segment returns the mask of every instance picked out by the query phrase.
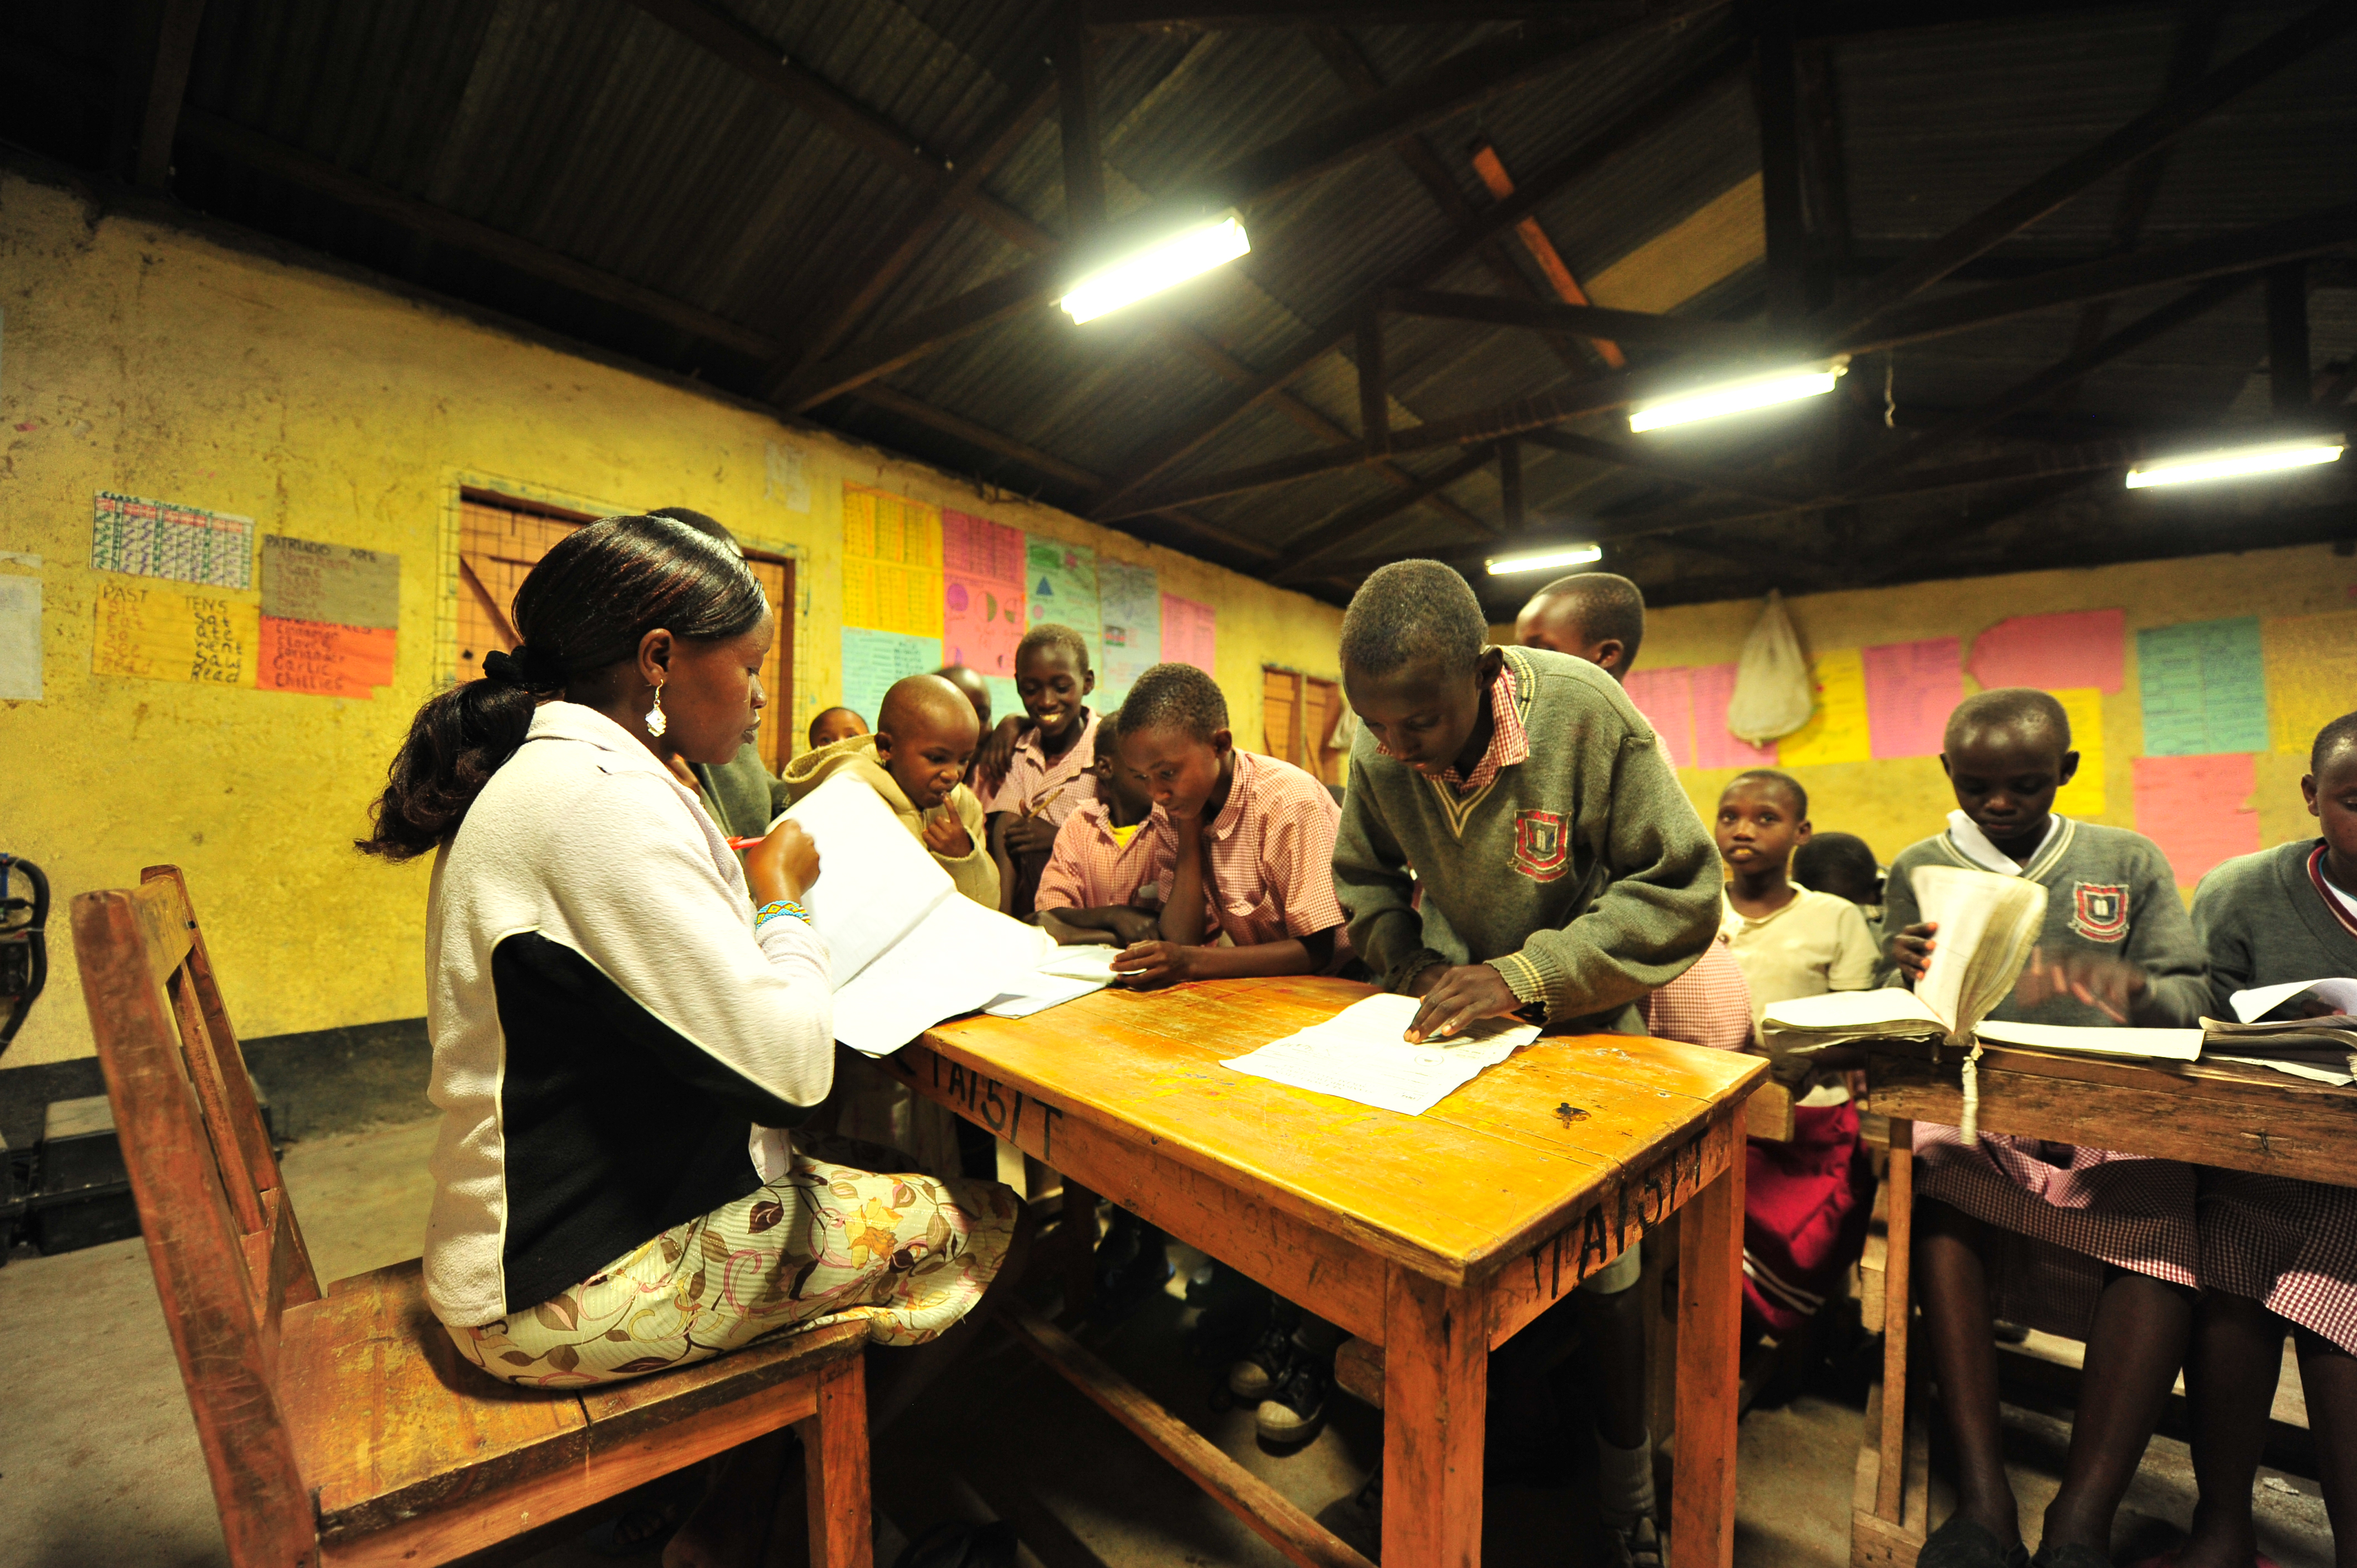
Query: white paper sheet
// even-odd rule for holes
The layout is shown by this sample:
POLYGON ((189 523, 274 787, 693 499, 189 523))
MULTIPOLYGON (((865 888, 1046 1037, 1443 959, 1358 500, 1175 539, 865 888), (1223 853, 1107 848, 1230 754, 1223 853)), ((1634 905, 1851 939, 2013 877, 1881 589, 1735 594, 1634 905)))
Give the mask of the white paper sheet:
POLYGON ((8 575, 0 578, 0 699, 37 701, 43 700, 42 657, 42 580, 8 575))
POLYGON ((989 1015, 1009 1018, 1023 1018, 1105 988, 1103 982, 1037 973, 1016 988, 993 998, 982 1010, 989 1015))
POLYGON ((1939 1025, 1943 1023, 1914 993, 1899 986, 1867 990, 1837 992, 1773 1003, 1765 1010, 1765 1021, 1806 1029, 1836 1029, 1890 1023, 1939 1025))
POLYGON ((2345 1086, 2357 1082, 2357 1075, 2299 1062, 2250 1057, 2222 1056, 2212 1053, 2202 1059, 2212 1062, 2222 1062, 2264 1068, 2305 1079, 2333 1086, 2345 1086))
POLYGON ((1324 1022, 1222 1064, 1233 1070, 1408 1115, 1422 1115, 1485 1069, 1506 1059, 1517 1047, 1538 1037, 1537 1026, 1491 1020, 1449 1041, 1410 1046, 1401 1037, 1421 1006, 1418 998, 1382 994, 1367 997, 1324 1022))
POLYGON ((2357 979, 2331 978, 2280 983, 2248 989, 2233 993, 2229 1000, 2237 1022, 2253 1023, 2298 994, 2312 990, 2319 1000, 2340 1013, 2357 1013, 2357 979))
POLYGON ((832 958, 831 977, 838 992, 905 937, 939 904, 956 894, 949 875, 869 786, 847 774, 837 774, 784 813, 810 833, 821 857, 821 875, 803 897, 815 929, 825 937, 832 958))
POLYGON ((1037 966, 1039 972, 1045 975, 1095 982, 1101 985, 1113 983, 1119 977, 1110 964, 1122 950, 1108 944, 1086 944, 1059 947, 1037 966))
POLYGON ((943 1019, 979 1010, 1010 988, 1009 977, 1028 973, 1052 941, 1044 932, 954 894, 935 907, 904 939, 834 993, 835 1038, 871 1058, 889 1055, 943 1019))
POLYGON ((2156 1060, 2193 1061, 2201 1058, 2203 1033, 2200 1028, 2163 1028, 2060 1026, 1985 1020, 1975 1029, 1982 1041, 2041 1049, 2156 1060))

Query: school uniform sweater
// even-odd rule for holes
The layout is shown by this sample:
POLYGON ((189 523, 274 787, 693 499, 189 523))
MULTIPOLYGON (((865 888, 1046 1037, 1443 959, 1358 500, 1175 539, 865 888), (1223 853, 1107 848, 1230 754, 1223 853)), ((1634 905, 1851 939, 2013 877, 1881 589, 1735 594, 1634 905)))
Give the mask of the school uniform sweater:
POLYGON ((2309 866, 2323 841, 2312 838, 2224 861, 2203 876, 2196 890, 2192 919, 2207 951, 2211 977, 2210 1016, 2232 1019, 2231 998, 2235 992, 2257 986, 2325 978, 2357 976, 2357 936, 2335 911, 2330 889, 2318 887, 2309 866))
POLYGON ((670 1228, 737 1200, 788 1168, 783 1128, 801 1122, 830 1091, 834 1057, 826 944, 800 918, 774 918, 756 934, 743 871, 711 817, 641 743, 592 708, 556 701, 536 710, 525 743, 492 777, 433 866, 426 934, 432 1101, 442 1112, 424 1263, 428 1302, 450 1326, 477 1326, 553 1297, 670 1228))
MULTIPOLYGON (((2047 886, 2048 906, 2036 945, 2050 953, 2077 951, 2126 961, 2145 971, 2148 983, 2127 1022, 2137 1026, 2192 1026, 2208 1005, 2206 959, 2164 853, 2150 839, 2128 830, 2056 817, 2057 825, 2018 874, 2047 886)), ((1910 875, 1917 865, 1940 865, 1987 871, 1950 832, 1911 844, 1893 859, 1887 882, 1884 929, 1894 936, 1921 918, 1910 875)), ((1999 1021, 2097 1026, 2117 1023, 2096 1007, 2065 995, 2027 1008, 2009 996, 1989 1015, 1999 1021)))
POLYGON ((876 755, 873 735, 847 737, 796 758, 790 764, 782 781, 788 802, 798 802, 829 778, 845 771, 873 789, 909 832, 921 843, 925 823, 953 812, 967 832, 970 847, 963 856, 951 856, 927 847, 937 864, 949 874, 958 892, 993 911, 1000 908, 1000 879, 997 866, 988 852, 984 810, 972 789, 959 782, 941 805, 920 812, 876 755))
POLYGON ((1688 967, 1710 944, 1717 929, 1722 875, 1719 858, 1651 727, 1608 674, 1582 660, 1544 650, 1505 648, 1492 720, 1529 737, 1523 760, 1477 768, 1469 790, 1425 777, 1383 752, 1363 728, 1354 742, 1334 859, 1335 889, 1350 916, 1349 939, 1389 989, 1398 990, 1431 963, 1489 962, 1551 1023, 1641 1033, 1639 1002, 1688 967), (1425 910, 1411 902, 1420 886, 1425 910))

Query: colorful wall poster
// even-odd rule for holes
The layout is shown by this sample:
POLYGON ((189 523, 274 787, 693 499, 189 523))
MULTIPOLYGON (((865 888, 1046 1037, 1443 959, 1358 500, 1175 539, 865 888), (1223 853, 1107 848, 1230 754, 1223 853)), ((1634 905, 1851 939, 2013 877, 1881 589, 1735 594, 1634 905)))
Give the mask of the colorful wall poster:
POLYGON ((1067 626, 1081 634, 1102 679, 1102 653, 1097 563, 1094 549, 1041 537, 1028 536, 1026 553, 1027 618, 1028 627, 1052 623, 1067 626))
POLYGON ((2261 846, 2257 812, 2247 804, 2255 789, 2255 757, 2247 753, 2196 756, 2142 756, 2134 760, 2134 793, 2137 831, 2154 840, 2168 856, 2177 883, 2189 887, 2223 859, 2256 852, 2261 846))
POLYGON ((2115 608, 2013 618, 1992 626, 1975 639, 1968 668, 1981 688, 2029 687, 2053 692, 2063 689, 2092 688, 2105 694, 2119 693, 2124 684, 2125 615, 2115 608))
POLYGON ((1727 730, 1727 716, 1738 666, 1729 662, 1693 669, 1693 694, 1695 742, 1694 766, 1707 768, 1774 767, 1778 761, 1776 748, 1755 746, 1727 730))
POLYGON ((845 483, 844 497, 844 625, 940 640, 943 630, 942 529, 939 509, 888 493, 845 483))
POLYGON ((399 555, 277 535, 266 535, 262 542, 262 614, 285 620, 327 623, 354 628, 392 629, 399 626, 399 555))
POLYGON ((941 639, 916 637, 888 631, 846 627, 842 633, 843 660, 842 704, 856 713, 873 728, 886 694, 898 681, 909 675, 931 672, 942 666, 942 644, 941 639))
POLYGON ((1019 530, 952 510, 942 512, 944 616, 942 637, 945 661, 968 665, 988 678, 1013 678, 1015 651, 1026 627, 1024 536, 1019 530))
POLYGON ((1160 595, 1162 657, 1165 661, 1189 663, 1216 677, 1216 610, 1212 606, 1166 592, 1160 595))
POLYGON ((1932 756, 1942 752, 1946 718, 1964 695, 1959 639, 1948 638, 1867 647, 1861 651, 1872 757, 1878 759, 1932 756))
POLYGON ((256 682, 258 689, 371 700, 375 687, 390 685, 393 681, 398 633, 394 628, 359 627, 316 620, 285 618, 264 613, 259 618, 256 682))
POLYGON ((2266 620, 2261 629, 2273 749, 2304 755, 2310 751, 2316 735, 2327 723, 2357 707, 2357 612, 2345 612, 2266 620))
POLYGON ((0 700, 43 701, 43 613, 41 579, 7 575, 0 577, 0 700))
POLYGON ((242 589, 252 586, 253 522, 252 519, 102 490, 95 495, 91 566, 95 569, 188 582, 206 585, 242 589))
POLYGON ((1861 650, 1837 650, 1819 655, 1810 665, 1815 706, 1807 725, 1777 743, 1778 764, 1786 768, 1826 765, 1870 760, 1872 754, 1864 661, 1861 650))
POLYGON ((1676 667, 1630 671, 1623 686, 1627 695, 1656 732, 1673 767, 1695 767, 1695 671, 1689 668, 1676 667))
POLYGON ((1152 568, 1113 562, 1102 562, 1099 570, 1099 597, 1103 668, 1099 671, 1099 690, 1110 693, 1102 705, 1114 707, 1146 671, 1162 660, 1162 613, 1157 575, 1152 568))
POLYGON ((2101 816, 2107 809, 2106 767, 2102 692, 2093 688, 2062 689, 2050 693, 2062 705, 2070 725, 2072 746, 2080 754, 2080 765, 2072 779, 2057 792, 2052 809, 2072 818, 2086 819, 2101 816))
POLYGON ((2143 718, 2143 753, 2148 757, 2181 757, 2265 750, 2270 742, 2260 622, 2255 616, 2145 628, 2136 633, 2143 718))
POLYGON ((258 607, 208 595, 194 595, 130 583, 102 583, 97 599, 92 668, 94 673, 245 687, 257 684, 258 607))

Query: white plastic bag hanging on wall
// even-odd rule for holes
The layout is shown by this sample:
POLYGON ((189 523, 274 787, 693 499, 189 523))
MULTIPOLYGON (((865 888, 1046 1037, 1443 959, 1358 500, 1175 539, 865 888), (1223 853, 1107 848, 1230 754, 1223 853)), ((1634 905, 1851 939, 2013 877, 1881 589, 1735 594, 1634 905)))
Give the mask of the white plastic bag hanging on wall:
POLYGON ((1758 747, 1802 728, 1811 717, 1815 700, 1808 663, 1778 590, 1770 590, 1761 615, 1743 645, 1726 720, 1730 733, 1758 747))

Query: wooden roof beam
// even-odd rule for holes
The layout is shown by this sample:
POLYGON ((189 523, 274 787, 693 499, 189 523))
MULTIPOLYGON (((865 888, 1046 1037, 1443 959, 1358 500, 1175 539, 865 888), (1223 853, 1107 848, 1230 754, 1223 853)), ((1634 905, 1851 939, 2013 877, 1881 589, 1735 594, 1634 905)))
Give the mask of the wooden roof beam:
POLYGON ((1673 349, 1746 356, 1770 351, 1773 341, 1754 327, 1700 317, 1685 317, 1431 290, 1397 289, 1383 295, 1383 307, 1394 313, 1453 319, 1654 345, 1673 349))
MULTIPOLYGON (((1309 566, 1335 550, 1361 537, 1416 502, 1425 494, 1435 493, 1487 466, 1494 455, 1494 448, 1485 446, 1467 451, 1453 463, 1418 482, 1415 489, 1394 495, 1375 498, 1312 527, 1288 543, 1284 557, 1270 573, 1270 581, 1280 584, 1298 579, 1309 566)), ((1494 538, 1496 530, 1484 528, 1484 533, 1494 538)))

